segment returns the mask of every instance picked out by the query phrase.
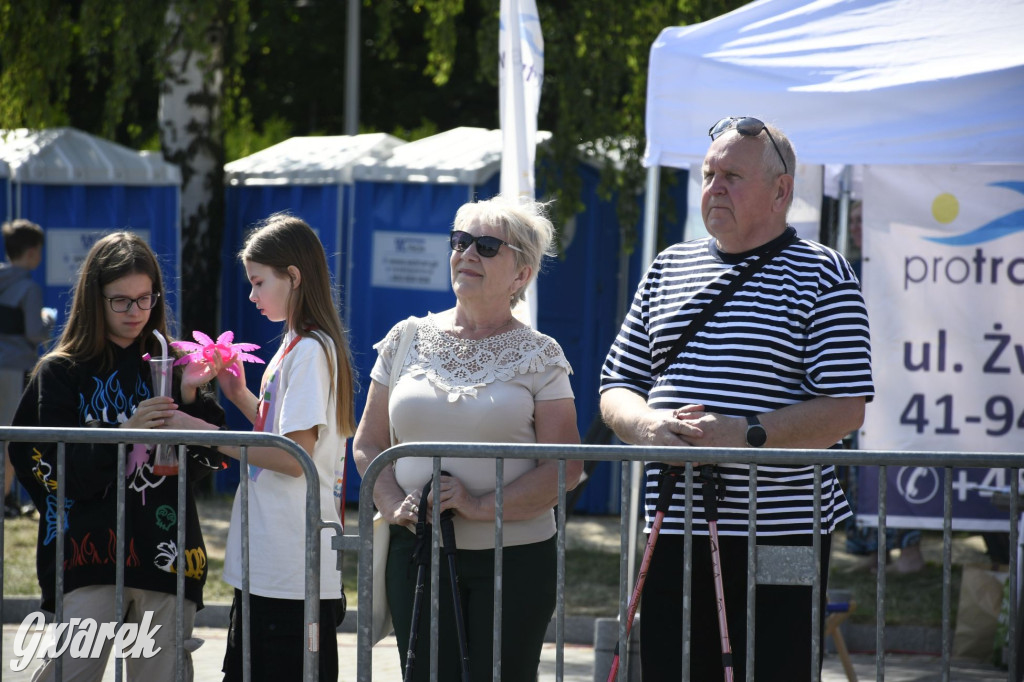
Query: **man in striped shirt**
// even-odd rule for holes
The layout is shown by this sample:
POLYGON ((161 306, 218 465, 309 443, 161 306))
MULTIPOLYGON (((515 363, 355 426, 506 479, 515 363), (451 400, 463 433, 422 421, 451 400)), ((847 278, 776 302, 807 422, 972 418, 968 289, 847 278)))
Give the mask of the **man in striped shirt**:
MULTIPOLYGON (((751 118, 727 118, 711 128, 712 143, 703 163, 702 215, 710 237, 669 247, 657 257, 641 283, 601 372, 602 417, 624 442, 637 445, 719 447, 829 448, 862 424, 866 401, 873 397, 868 322, 858 283, 849 263, 833 249, 798 237, 785 220, 793 197, 795 153, 783 131, 751 118), (675 341, 706 304, 765 250, 783 248, 733 294, 677 353, 670 352, 675 341)), ((685 487, 678 482, 646 579, 642 601, 641 660, 644 682, 681 679, 682 581, 685 487)), ((811 680, 810 587, 757 587, 755 642, 756 680, 811 680)), ((717 465, 724 487, 718 530, 733 666, 738 681, 744 679, 749 478, 747 465, 717 465)), ((757 467, 757 544, 811 546, 813 527, 813 468, 809 466, 757 467)), ((699 485, 694 487, 691 680, 719 680, 723 672, 707 524, 699 485)), ((822 586, 827 576, 831 531, 851 513, 831 465, 822 471, 822 586)), ((650 530, 663 462, 645 464, 647 525, 650 530)))

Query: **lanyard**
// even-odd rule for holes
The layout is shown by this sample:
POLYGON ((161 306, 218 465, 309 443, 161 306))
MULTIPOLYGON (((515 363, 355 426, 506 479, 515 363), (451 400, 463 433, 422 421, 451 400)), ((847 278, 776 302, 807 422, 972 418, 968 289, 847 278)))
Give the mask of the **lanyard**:
MULTIPOLYGON (((264 432, 269 410, 269 395, 267 389, 267 381, 261 383, 260 396, 257 409, 257 416, 254 426, 254 432, 264 432)), ((285 357, 302 337, 296 334, 276 362, 265 375, 272 377, 278 370, 285 357)))

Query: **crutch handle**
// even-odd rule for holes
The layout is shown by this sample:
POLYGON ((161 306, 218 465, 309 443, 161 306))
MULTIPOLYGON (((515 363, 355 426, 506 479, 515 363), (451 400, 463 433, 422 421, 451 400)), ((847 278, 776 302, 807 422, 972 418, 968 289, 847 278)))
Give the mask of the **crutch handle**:
POLYGON ((430 560, 430 540, 431 524, 428 519, 427 509, 428 507, 428 497, 432 483, 429 480, 425 485, 422 491, 418 508, 416 528, 416 540, 413 551, 412 557, 415 564, 421 566, 425 566, 429 564, 430 560))
POLYGON ((676 484, 680 478, 684 475, 685 470, 680 467, 668 467, 661 472, 659 488, 659 496, 656 504, 655 511, 658 512, 667 513, 672 502, 676 484))
MULTIPOLYGON (((456 548, 455 535, 453 521, 455 514, 455 510, 449 508, 440 512, 440 527, 445 553, 449 555, 454 555, 456 548)), ((441 470, 440 474, 443 476, 452 476, 447 470, 441 470)))
POLYGON ((443 548, 446 555, 454 555, 456 551, 456 545, 454 525, 453 520, 455 515, 453 510, 448 509, 441 512, 440 519, 440 529, 443 542, 443 548))
POLYGON ((719 521, 718 501, 715 480, 715 471, 713 465, 707 464, 701 467, 699 477, 704 505, 706 520, 710 523, 719 521))

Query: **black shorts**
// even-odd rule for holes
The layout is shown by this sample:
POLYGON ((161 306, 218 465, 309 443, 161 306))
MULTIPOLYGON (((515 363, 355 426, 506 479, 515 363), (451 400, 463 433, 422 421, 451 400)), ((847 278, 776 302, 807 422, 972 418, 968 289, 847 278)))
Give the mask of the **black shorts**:
MULTIPOLYGON (((275 682, 301 679, 306 642, 303 601, 262 597, 250 594, 251 682, 275 682)), ((322 600, 320 602, 320 633, 319 678, 322 682, 335 682, 338 678, 338 653, 336 628, 344 614, 341 600, 322 600)), ((230 612, 230 622, 223 668, 225 682, 242 682, 243 635, 242 622, 242 592, 236 588, 230 612)))

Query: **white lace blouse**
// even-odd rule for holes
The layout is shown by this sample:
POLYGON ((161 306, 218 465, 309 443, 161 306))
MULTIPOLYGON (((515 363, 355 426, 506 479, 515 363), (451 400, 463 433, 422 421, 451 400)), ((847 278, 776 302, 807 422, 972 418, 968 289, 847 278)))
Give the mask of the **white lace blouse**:
MULTIPOLYGON (((536 402, 574 397, 568 376, 572 369, 556 341, 528 327, 480 340, 463 340, 439 328, 434 315, 419 319, 416 337, 402 362, 398 381, 387 408, 398 442, 463 442, 536 443, 534 417, 536 402)), ((471 494, 479 495, 495 490, 495 467, 493 459, 466 460, 442 458, 442 468, 457 476, 471 494)), ((509 546, 543 541, 555 533, 553 513, 549 509, 531 520, 504 523, 503 531, 504 545, 509 546)), ((456 542, 459 549, 491 549, 494 544, 494 522, 474 522, 455 516, 456 542)), ((379 353, 370 377, 388 387, 396 351, 406 322, 402 320, 374 347, 379 353)), ((430 459, 404 458, 395 463, 399 485, 408 493, 419 494, 433 471, 430 459)), ((536 460, 505 460, 504 477, 506 486, 537 465, 536 460)))

